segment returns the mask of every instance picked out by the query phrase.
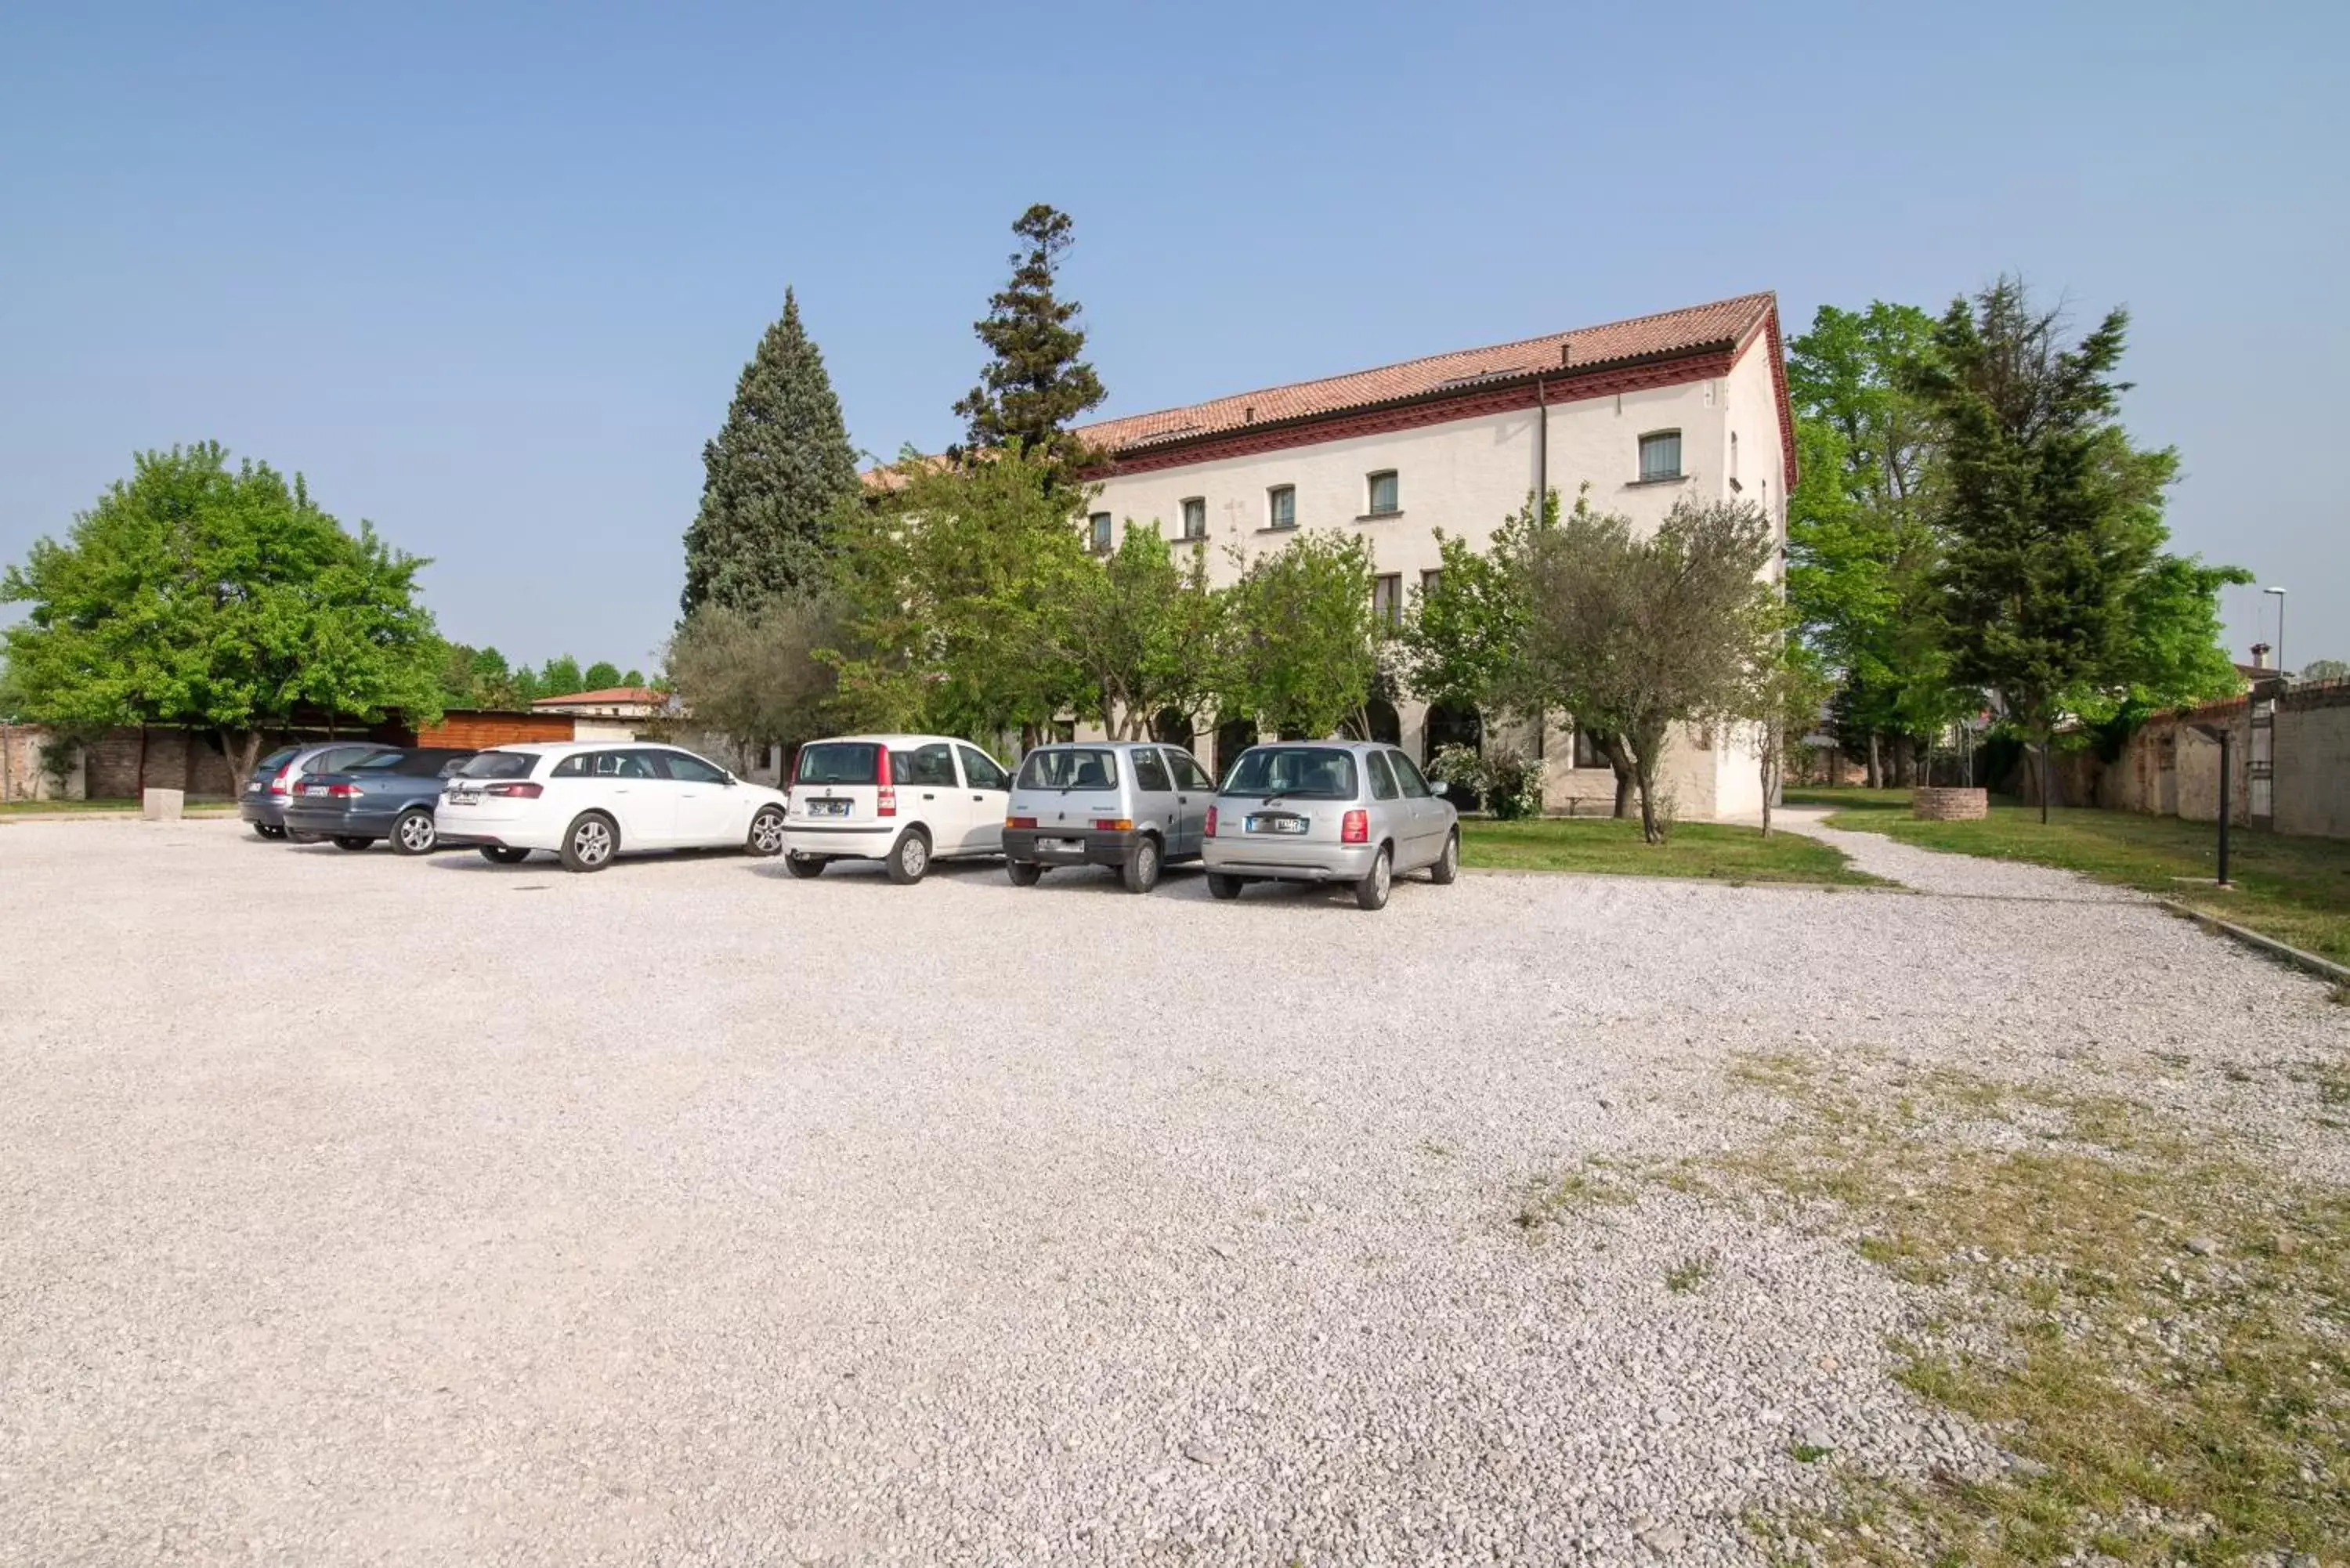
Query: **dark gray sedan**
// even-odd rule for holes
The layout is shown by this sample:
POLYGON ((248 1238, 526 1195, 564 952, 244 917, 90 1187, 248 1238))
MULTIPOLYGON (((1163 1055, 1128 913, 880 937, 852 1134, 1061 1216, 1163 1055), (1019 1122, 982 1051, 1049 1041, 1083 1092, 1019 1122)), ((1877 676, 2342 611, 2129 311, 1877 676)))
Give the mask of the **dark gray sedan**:
POLYGON ((378 840, 388 840, 396 852, 408 855, 429 854, 438 844, 433 813, 445 780, 474 754, 472 751, 440 748, 381 748, 359 759, 342 771, 305 776, 296 783, 284 808, 284 826, 291 834, 326 837, 345 850, 362 851, 378 840))

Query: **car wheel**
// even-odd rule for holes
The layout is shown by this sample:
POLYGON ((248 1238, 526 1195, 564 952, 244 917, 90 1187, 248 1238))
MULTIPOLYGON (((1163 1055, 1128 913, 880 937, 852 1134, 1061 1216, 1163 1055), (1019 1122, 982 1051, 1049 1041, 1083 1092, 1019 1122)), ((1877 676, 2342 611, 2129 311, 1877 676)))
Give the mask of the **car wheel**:
POLYGON ((1016 887, 1033 887, 1038 882, 1043 873, 1044 867, 1036 862, 1007 859, 1006 864, 1008 875, 1013 885, 1016 887))
POLYGON ((256 823, 252 825, 255 835, 263 840, 275 842, 284 840, 287 835, 283 827, 265 824, 256 823))
POLYGON ((1243 878, 1227 875, 1210 873, 1205 879, 1211 896, 1220 900, 1236 899, 1240 895, 1243 883, 1243 878))
POLYGON ((760 809, 752 821, 746 845, 747 852, 756 857, 772 857, 782 853, 784 848, 785 817, 781 810, 772 805, 760 809))
POLYGON ((577 817, 567 831, 560 855, 566 868, 574 872, 597 872, 608 866, 617 851, 619 840, 617 826, 611 818, 599 812, 587 812, 577 817))
POLYGON ((931 858, 931 846, 927 836, 920 828, 908 828, 899 838, 886 857, 885 867, 890 880, 900 885, 910 885, 920 881, 927 870, 931 858))
POLYGON ((419 807, 405 813, 397 820, 390 839, 393 849, 401 855, 417 856, 429 853, 437 846, 437 830, 432 812, 419 807))
POLYGON ((1385 907, 1390 891, 1392 867, 1390 851, 1383 845, 1378 852, 1371 867, 1356 885, 1356 898, 1359 908, 1367 910, 1377 910, 1385 907))
POLYGON ((371 846, 372 840, 365 836, 335 836, 331 840, 338 848, 352 852, 359 852, 367 850, 371 846))
POLYGON ((504 846, 478 846, 478 851, 482 857, 494 864, 504 865, 518 865, 527 858, 530 851, 525 848, 504 846))
POLYGON ((1440 886, 1452 884, 1456 879, 1459 868, 1460 841, 1458 828, 1450 831, 1443 852, 1430 868, 1430 879, 1433 884, 1440 886))
POLYGON ((806 856, 794 852, 784 855, 784 864, 788 873, 795 877, 805 879, 813 878, 822 874, 827 863, 823 857, 806 856))
POLYGON ((1136 843, 1123 868, 1121 880, 1128 892, 1146 895, 1158 884, 1161 868, 1161 852, 1158 840, 1146 836, 1136 843))

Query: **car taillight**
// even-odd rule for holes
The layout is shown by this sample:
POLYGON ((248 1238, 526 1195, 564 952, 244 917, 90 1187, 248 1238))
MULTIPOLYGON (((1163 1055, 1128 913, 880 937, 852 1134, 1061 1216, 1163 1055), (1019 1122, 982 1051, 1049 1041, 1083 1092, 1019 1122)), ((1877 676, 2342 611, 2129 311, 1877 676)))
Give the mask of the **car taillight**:
POLYGON ((290 793, 293 764, 289 763, 278 770, 269 782, 268 792, 274 794, 285 794, 290 793))
POLYGON ((1368 840, 1367 811, 1360 809, 1346 811, 1342 820, 1342 842, 1347 844, 1367 844, 1368 840))
POLYGON ((1038 824, 1034 816, 1006 816, 1003 826, 1010 829, 1035 829, 1038 824))
POLYGON ((1133 826, 1132 819, 1119 818, 1100 818, 1092 820, 1091 826, 1095 830, 1105 831, 1130 831, 1133 826))
POLYGON ((886 746, 878 747, 878 773, 877 815, 884 817, 894 816, 897 809, 891 766, 890 753, 886 746))
POLYGON ((543 793, 542 785, 535 782, 499 782, 484 786, 483 793, 486 795, 528 799, 539 798, 543 793))
POLYGON ((1217 833, 1217 809, 1211 805, 1206 815, 1204 828, 1204 836, 1215 836, 1217 833))
POLYGON ((362 794, 361 789, 356 784, 344 783, 328 785, 324 792, 330 797, 346 799, 358 797, 362 794))

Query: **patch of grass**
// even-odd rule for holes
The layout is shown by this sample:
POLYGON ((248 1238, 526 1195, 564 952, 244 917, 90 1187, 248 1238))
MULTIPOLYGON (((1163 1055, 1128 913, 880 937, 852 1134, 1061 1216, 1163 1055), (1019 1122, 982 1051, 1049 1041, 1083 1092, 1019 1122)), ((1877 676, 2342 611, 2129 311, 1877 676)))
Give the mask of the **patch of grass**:
MULTIPOLYGON (((96 800, 48 800, 0 802, 0 817, 58 815, 105 815, 137 814, 142 808, 140 800, 103 799, 96 800)), ((185 803, 186 815, 219 815, 234 811, 234 802, 216 797, 213 798, 192 798, 185 803)))
POLYGON ((1638 821, 1606 818, 1546 818, 1504 822, 1471 819, 1462 822, 1461 863, 1472 867, 1675 877, 1750 883, 1880 884, 1882 880, 1852 868, 1842 853, 1817 840, 1780 830, 1765 840, 1758 828, 1726 824, 1686 823, 1675 826, 1662 846, 1645 844, 1638 821))
POLYGON ((1833 1448, 1799 1441, 1789 1445, 1789 1454, 1796 1462, 1808 1465, 1815 1463, 1834 1453, 1833 1448))
POLYGON ((1790 1199, 1789 1222, 1817 1199, 1832 1199, 1858 1252, 1908 1283, 1939 1292, 1943 1314, 1933 1334, 1898 1348, 1900 1380, 1918 1396, 1984 1422, 2018 1460, 2002 1475, 1915 1481, 1853 1475, 1840 1506, 1789 1524, 1822 1559, 1861 1563, 2055 1564, 2093 1552, 2120 1563, 2225 1563, 2290 1552, 2330 1555, 2350 1540, 2350 1194, 2295 1182, 2118 1096, 2075 1095, 1945 1072, 1889 1074, 1862 1089, 1776 1057, 1753 1065, 1744 1081, 1786 1103, 1795 1116, 1765 1143, 1708 1162, 1745 1188, 1790 1199))
POLYGON ((1711 1260, 1700 1257, 1693 1257, 1684 1260, 1667 1272, 1666 1280, 1668 1290, 1676 1294, 1692 1293, 1712 1276, 1715 1266, 1711 1260))
POLYGON ((1558 1177, 1539 1179, 1531 1183, 1514 1222, 1521 1230, 1534 1232, 1558 1223, 1567 1217, 1589 1214, 1606 1208, 1628 1206, 1637 1200, 1637 1194, 1629 1187, 1607 1176, 1577 1171, 1558 1177))
POLYGON ((2230 891, 2210 885, 2216 873, 2216 826, 2125 812, 2056 807, 2046 825, 2040 824, 2037 808, 1993 803, 1989 818, 1977 822, 1921 822, 1909 817, 1907 791, 1807 791, 1839 808, 1826 822, 1832 827, 1877 832, 1922 847, 2050 866, 2168 898, 2335 961, 2350 963, 2350 840, 2290 836, 2238 827, 2230 835, 2230 891))

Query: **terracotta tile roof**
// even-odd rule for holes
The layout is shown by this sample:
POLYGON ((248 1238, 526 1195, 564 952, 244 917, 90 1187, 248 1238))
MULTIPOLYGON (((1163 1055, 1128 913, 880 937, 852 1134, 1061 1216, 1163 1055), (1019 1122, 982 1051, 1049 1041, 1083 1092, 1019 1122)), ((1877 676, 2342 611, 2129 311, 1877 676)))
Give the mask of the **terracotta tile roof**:
POLYGON ((620 687, 539 698, 531 703, 534 710, 562 706, 612 705, 633 703, 659 706, 663 701, 661 693, 644 687, 620 687))
POLYGON ((1311 418, 1523 375, 1563 365, 1570 371, 1743 342, 1771 317, 1776 296, 1767 292, 1485 348, 1461 350, 1367 370, 1216 399, 1190 406, 1097 422, 1076 431, 1091 447, 1110 453, 1277 421, 1311 418))

